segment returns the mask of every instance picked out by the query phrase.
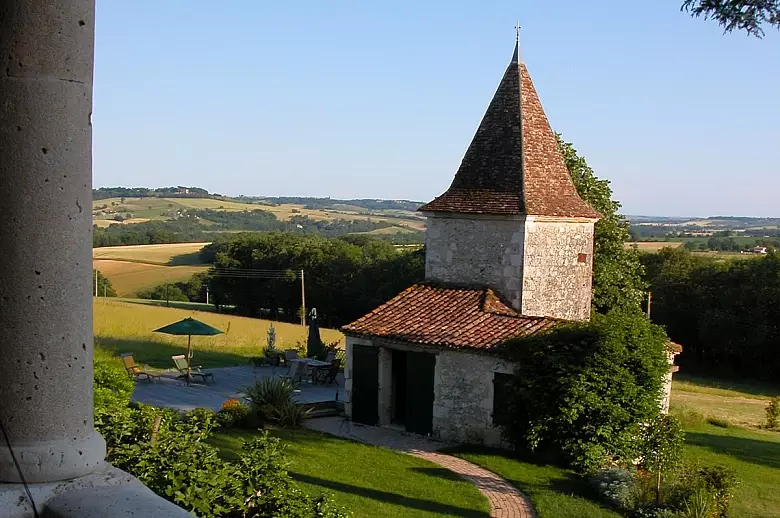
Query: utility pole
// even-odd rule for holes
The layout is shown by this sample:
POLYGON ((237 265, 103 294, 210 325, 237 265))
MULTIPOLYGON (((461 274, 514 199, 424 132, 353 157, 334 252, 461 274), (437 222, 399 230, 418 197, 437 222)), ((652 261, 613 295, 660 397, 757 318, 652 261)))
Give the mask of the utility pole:
POLYGON ((306 325, 306 311, 305 294, 304 275, 304 271, 302 268, 300 272, 301 286, 302 306, 301 321, 301 325, 304 326, 306 325))
POLYGON ((209 288, 208 283, 205 288, 206 290, 206 303, 208 306, 209 302, 209 288))
POLYGON ((97 299, 98 295, 98 271, 96 267, 95 269, 95 296, 97 299))
POLYGON ((647 318, 650 319, 651 314, 652 294, 651 292, 648 292, 647 307, 647 318))
POLYGON ((165 291, 166 303, 166 307, 170 307, 169 299, 168 286, 167 272, 165 272, 165 291))

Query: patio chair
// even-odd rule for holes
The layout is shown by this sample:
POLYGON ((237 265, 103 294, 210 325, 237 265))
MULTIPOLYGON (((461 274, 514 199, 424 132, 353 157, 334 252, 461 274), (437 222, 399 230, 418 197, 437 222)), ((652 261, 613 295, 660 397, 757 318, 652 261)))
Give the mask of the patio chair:
POLYGON ((335 351, 331 350, 329 350, 326 355, 324 359, 324 361, 328 363, 332 363, 335 358, 335 351))
MULTIPOLYGON (((187 360, 185 355, 174 355, 172 358, 176 368, 180 373, 180 378, 187 378, 187 360)), ((199 376, 203 379, 204 383, 208 383, 208 379, 215 383, 213 373, 206 373, 201 371, 202 366, 194 366, 190 365, 189 373, 190 377, 199 376)))
POLYGON ((292 362, 290 361, 298 359, 298 351, 295 349, 289 349, 284 351, 284 365, 288 368, 287 372, 287 376, 291 375, 290 374, 293 363, 300 363, 298 362, 292 362))
POLYGON ((331 363, 330 367, 324 367, 316 371, 316 382, 324 384, 332 384, 336 383, 336 378, 338 374, 340 366, 341 360, 334 358, 331 363))
POLYGON ((299 361, 290 362, 290 368, 295 363, 295 369, 291 375, 284 375, 280 376, 280 379, 284 379, 289 381, 295 386, 297 377, 298 383, 299 384, 302 382, 307 373, 308 367, 307 362, 299 361))
POLYGON ((122 353, 120 354, 128 375, 137 380, 138 380, 140 376, 146 376, 146 381, 152 382, 153 378, 158 377, 148 373, 144 371, 134 362, 133 353, 122 353))

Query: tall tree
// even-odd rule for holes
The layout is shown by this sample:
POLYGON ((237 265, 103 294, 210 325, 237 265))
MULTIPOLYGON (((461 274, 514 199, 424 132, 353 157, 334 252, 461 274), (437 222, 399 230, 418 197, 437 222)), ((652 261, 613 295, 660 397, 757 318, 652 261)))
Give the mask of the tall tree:
POLYGON ((603 313, 615 310, 626 311, 640 310, 644 295, 643 269, 637 250, 625 248, 624 243, 630 240, 628 229, 629 221, 619 213, 620 203, 612 199, 612 192, 608 180, 597 178, 583 157, 579 156, 573 144, 563 141, 559 134, 559 144, 572 179, 580 196, 603 216, 595 225, 593 288, 593 306, 596 311, 603 313))
POLYGON ((726 32, 731 32, 735 30, 744 31, 749 35, 762 38, 765 34, 762 26, 767 25, 780 29, 780 0, 685 0, 681 8, 695 17, 702 17, 715 20, 723 27, 726 32))

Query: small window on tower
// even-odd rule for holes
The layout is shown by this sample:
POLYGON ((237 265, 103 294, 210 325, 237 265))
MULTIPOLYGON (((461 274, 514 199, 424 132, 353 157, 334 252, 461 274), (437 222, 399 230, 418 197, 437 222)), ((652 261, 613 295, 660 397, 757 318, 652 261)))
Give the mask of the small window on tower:
POLYGON ((587 263, 588 259, 588 254, 580 253, 578 255, 578 262, 581 263, 587 263))

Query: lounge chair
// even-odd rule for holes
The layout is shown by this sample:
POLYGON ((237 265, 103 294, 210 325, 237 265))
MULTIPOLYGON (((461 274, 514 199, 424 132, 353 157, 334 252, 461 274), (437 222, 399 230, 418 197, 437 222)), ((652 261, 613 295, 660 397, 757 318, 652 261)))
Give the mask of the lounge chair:
MULTIPOLYGON (((180 373, 180 378, 187 378, 187 360, 185 355, 174 355, 172 358, 176 368, 180 373)), ((191 364, 189 371, 190 377, 199 376, 203 379, 204 383, 207 383, 208 379, 215 383, 214 378, 212 373, 201 372, 202 366, 192 366, 191 364)))
POLYGON ((145 376, 147 381, 152 382, 154 377, 158 377, 144 371, 134 362, 133 353, 121 353, 120 355, 122 359, 128 375, 137 380, 140 376, 145 376))
POLYGON ((317 369, 316 374, 316 382, 324 384, 331 384, 336 383, 336 378, 338 374, 340 367, 341 360, 334 358, 331 362, 330 366, 317 369))

